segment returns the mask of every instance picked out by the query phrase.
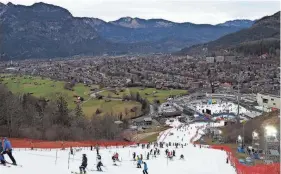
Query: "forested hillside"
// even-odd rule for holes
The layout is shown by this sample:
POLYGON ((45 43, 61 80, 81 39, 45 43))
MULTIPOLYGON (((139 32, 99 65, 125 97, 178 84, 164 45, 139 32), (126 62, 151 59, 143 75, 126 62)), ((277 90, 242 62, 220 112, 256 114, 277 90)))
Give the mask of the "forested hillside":
POLYGON ((234 53, 241 53, 245 55, 261 55, 267 53, 275 55, 279 55, 280 49, 280 11, 271 16, 267 16, 255 22, 252 27, 233 33, 227 35, 220 38, 216 40, 205 44, 197 45, 181 50, 178 54, 198 54, 202 52, 202 51, 209 55, 211 53, 228 54, 229 52, 234 53))

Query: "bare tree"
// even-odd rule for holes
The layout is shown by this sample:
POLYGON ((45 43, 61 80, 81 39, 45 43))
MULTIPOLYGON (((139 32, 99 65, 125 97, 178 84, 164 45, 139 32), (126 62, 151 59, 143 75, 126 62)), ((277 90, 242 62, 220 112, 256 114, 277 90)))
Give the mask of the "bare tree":
POLYGON ((68 140, 113 139, 119 136, 121 129, 114 122, 118 118, 112 115, 113 114, 102 117, 93 117, 90 120, 84 116, 82 109, 78 104, 74 112, 70 112, 66 101, 62 94, 58 94, 54 100, 48 101, 43 98, 36 98, 30 95, 25 94, 21 95, 15 95, 8 91, 4 86, 0 84, 0 136, 19 137, 52 140, 68 140))

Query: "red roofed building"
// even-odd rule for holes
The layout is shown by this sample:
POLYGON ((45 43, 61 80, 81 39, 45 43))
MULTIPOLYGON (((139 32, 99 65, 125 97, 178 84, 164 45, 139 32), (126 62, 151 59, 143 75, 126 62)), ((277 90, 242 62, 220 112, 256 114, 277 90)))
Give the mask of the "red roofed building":
POLYGON ((231 89, 232 87, 233 86, 229 83, 225 82, 226 83, 222 83, 221 86, 222 88, 227 89, 231 89))

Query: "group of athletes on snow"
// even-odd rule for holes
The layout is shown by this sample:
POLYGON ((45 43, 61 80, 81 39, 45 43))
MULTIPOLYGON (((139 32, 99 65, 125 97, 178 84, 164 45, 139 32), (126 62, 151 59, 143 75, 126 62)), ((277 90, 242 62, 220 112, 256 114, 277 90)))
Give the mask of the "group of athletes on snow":
MULTIPOLYGON (((144 158, 143 154, 139 154, 139 155, 134 152, 132 154, 132 160, 136 162, 137 168, 142 168, 142 164, 143 166, 143 174, 148 174, 148 168, 147 161, 151 158, 155 158, 160 155, 160 149, 163 149, 165 145, 166 146, 165 153, 165 155, 168 159, 173 160, 176 156, 176 150, 169 150, 169 147, 173 146, 177 149, 181 147, 182 148, 187 145, 187 143, 183 143, 183 138, 181 138, 181 143, 171 143, 173 142, 166 143, 162 142, 158 143, 157 142, 153 144, 151 143, 145 144, 141 144, 142 150, 143 149, 150 149, 150 151, 146 154, 146 158, 144 158), (151 148, 152 144, 155 147, 151 148)), ((100 147, 96 146, 97 160, 96 171, 103 171, 101 167, 105 167, 102 162, 102 158, 99 152, 99 148, 100 147)), ((83 154, 82 159, 82 163, 80 167, 79 166, 80 172, 80 174, 84 174, 87 172, 86 169, 88 164, 88 160, 86 154, 83 154)), ((112 161, 114 166, 117 166, 116 161, 121 162, 122 162, 119 158, 119 153, 115 152, 112 157, 112 161)), ((180 127, 176 130, 187 131, 187 129, 182 127, 180 127)), ((180 160, 184 160, 184 156, 182 153, 179 157, 180 160)), ((73 150, 71 147, 71 152, 69 153, 73 154, 73 150)), ((140 146, 140 144, 137 144, 137 146, 140 146)))
MULTIPOLYGON (((132 160, 135 161, 136 161, 137 168, 142 168, 142 164, 143 166, 143 174, 148 174, 148 166, 146 161, 143 160, 148 160, 151 158, 149 157, 155 158, 160 155, 160 149, 164 147, 164 143, 160 143, 160 148, 157 147, 159 144, 157 143, 154 144, 154 148, 152 149, 150 149, 151 143, 148 143, 145 148, 145 144, 142 144, 142 148, 144 149, 146 148, 151 150, 146 154, 146 158, 143 157, 143 154, 141 154, 137 155, 136 152, 133 152, 132 155, 132 160)), ((80 167, 79 166, 80 174, 85 174, 87 173, 88 159, 85 153, 82 156, 82 163, 80 167)), ((100 147, 96 146, 97 157, 97 161, 96 170, 90 170, 93 171, 98 171, 103 172, 102 167, 107 167, 102 164, 102 158, 99 152, 99 148, 100 147)), ((168 148, 165 151, 166 157, 171 160, 175 157, 176 157, 176 152, 175 150, 169 151, 168 148)), ((112 157, 112 161, 114 166, 117 166, 116 162, 122 162, 119 158, 119 154, 116 152, 115 152, 112 157)), ((179 143, 167 143, 166 146, 168 147, 172 145, 176 146, 177 149, 180 145, 179 143)), ((182 160, 184 160, 184 156, 185 155, 181 154, 179 159, 182 160)), ((70 148, 70 152, 73 156, 73 150, 74 149, 70 148)), ((183 143, 182 146, 183 148, 183 143)))
MULTIPOLYGON (((138 168, 142 168, 143 170, 142 169, 143 174, 148 174, 148 168, 147 161, 151 158, 155 158, 160 155, 160 149, 164 149, 165 147, 163 146, 166 146, 165 153, 165 155, 168 159, 173 160, 176 156, 176 150, 169 150, 169 147, 173 146, 177 149, 187 145, 187 143, 183 143, 183 138, 181 137, 177 137, 178 139, 181 138, 181 143, 174 143, 170 142, 166 143, 162 142, 158 143, 157 142, 153 144, 151 143, 145 144, 141 144, 141 145, 142 149, 146 149, 150 150, 146 154, 146 158, 144 158, 143 154, 136 154, 136 152, 132 152, 132 160, 137 162, 136 163, 136 167, 138 168), (153 146, 153 148, 150 147, 153 146), (143 169, 142 167, 143 164, 143 169)), ((13 156, 12 153, 12 146, 10 142, 7 138, 4 138, 3 141, 0 138, 0 164, 1 164, 5 166, 8 164, 17 165, 16 161, 13 156), (4 155, 7 154, 12 162, 13 163, 10 163, 6 161, 4 155)), ((94 148, 96 149, 97 159, 96 170, 90 170, 93 171, 98 171, 103 172, 102 167, 106 168, 106 166, 104 166, 102 162, 102 158, 99 152, 100 148, 97 146, 94 148)), ((82 154, 82 163, 80 167, 79 166, 80 174, 86 174, 87 172, 88 160, 86 154, 82 154)), ((112 157, 112 161, 114 166, 119 166, 116 164, 117 160, 121 164, 122 160, 119 159, 119 155, 116 151, 112 157)), ((179 129, 183 132, 183 131, 187 131, 188 128, 180 127, 176 130, 180 130, 179 129)), ((73 149, 71 146, 70 151, 70 155, 74 155, 73 149)), ((179 157, 180 160, 184 160, 184 156, 182 153, 179 157)), ((91 147, 91 151, 93 149, 92 145, 91 147)), ((137 144, 137 146, 140 146, 140 144, 137 144)), ((77 172, 71 172, 74 173, 79 173, 77 172)))

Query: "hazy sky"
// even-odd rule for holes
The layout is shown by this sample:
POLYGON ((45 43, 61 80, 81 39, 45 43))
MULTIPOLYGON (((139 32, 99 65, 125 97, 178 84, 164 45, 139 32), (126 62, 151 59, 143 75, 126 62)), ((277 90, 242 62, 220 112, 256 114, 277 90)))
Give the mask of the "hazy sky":
POLYGON ((237 0, 219 1, 213 1, 207 0, 203 1, 187 0, 0 0, 0 2, 5 3, 11 2, 15 4, 31 5, 36 2, 43 2, 57 5, 68 9, 74 16, 81 17, 93 17, 102 19, 106 21, 111 21, 119 18, 128 16, 133 17, 137 17, 146 19, 155 18, 161 18, 177 22, 183 22, 204 23, 215 24, 224 22, 228 20, 239 19, 258 19, 266 15, 270 15, 280 10, 280 1, 241 1, 237 0))

